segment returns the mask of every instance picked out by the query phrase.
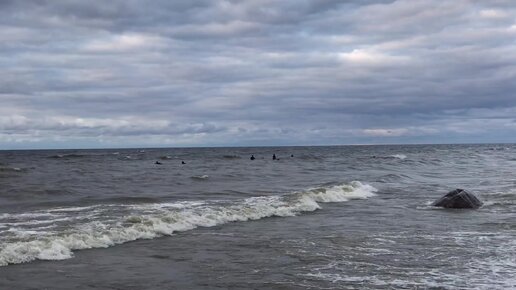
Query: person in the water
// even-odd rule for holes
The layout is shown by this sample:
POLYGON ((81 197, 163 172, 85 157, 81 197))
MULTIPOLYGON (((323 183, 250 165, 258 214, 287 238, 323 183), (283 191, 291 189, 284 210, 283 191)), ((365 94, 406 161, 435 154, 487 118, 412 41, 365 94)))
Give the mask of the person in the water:
POLYGON ((251 155, 250 160, 255 160, 255 159, 254 155, 251 155))
POLYGON ((272 157, 273 160, 277 160, 276 155, 274 153, 272 157))
POLYGON ((187 164, 183 161, 181 161, 181 164, 187 164))
POLYGON ((157 161, 156 160, 155 164, 159 165, 163 164, 161 162, 157 161))

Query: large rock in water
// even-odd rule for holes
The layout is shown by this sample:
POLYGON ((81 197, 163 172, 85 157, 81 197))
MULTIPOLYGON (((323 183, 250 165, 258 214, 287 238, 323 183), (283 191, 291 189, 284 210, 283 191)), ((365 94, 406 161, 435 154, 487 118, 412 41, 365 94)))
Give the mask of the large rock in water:
POLYGON ((448 193, 437 201, 433 203, 433 206, 448 208, 471 208, 475 209, 480 207, 483 204, 477 197, 463 189, 457 189, 448 193))

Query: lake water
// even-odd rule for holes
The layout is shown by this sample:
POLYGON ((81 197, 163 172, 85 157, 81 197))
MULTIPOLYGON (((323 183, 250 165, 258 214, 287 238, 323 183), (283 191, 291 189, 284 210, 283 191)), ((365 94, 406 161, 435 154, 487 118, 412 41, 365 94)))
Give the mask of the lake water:
POLYGON ((0 289, 503 289, 516 288, 516 144, 487 144, 483 145, 410 145, 372 146, 205 148, 0 151, 0 289), (485 203, 478 210, 455 210, 434 208, 431 203, 454 188, 466 188, 485 203), (279 160, 271 160, 274 153, 279 160))

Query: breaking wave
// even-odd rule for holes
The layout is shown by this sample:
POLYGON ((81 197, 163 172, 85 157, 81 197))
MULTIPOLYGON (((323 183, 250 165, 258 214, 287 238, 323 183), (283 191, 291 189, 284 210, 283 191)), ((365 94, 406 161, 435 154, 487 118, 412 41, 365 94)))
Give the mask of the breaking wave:
POLYGON ((407 156, 403 154, 393 154, 395 155, 391 155, 390 157, 399 159, 403 160, 407 158, 407 156))
POLYGON ((0 215, 0 239, 2 246, 0 250, 0 265, 16 264, 37 260, 60 260, 72 258, 74 250, 94 248, 105 248, 140 239, 149 239, 202 227, 211 227, 231 222, 255 220, 273 216, 282 217, 295 216, 301 213, 314 211, 320 208, 320 203, 333 202, 343 202, 354 199, 365 199, 375 195, 376 189, 372 186, 356 181, 351 183, 310 189, 306 191, 277 196, 265 196, 253 197, 238 201, 209 201, 137 204, 116 204, 81 207, 57 208, 29 213, 0 215), (48 231, 51 224, 52 231, 48 231))

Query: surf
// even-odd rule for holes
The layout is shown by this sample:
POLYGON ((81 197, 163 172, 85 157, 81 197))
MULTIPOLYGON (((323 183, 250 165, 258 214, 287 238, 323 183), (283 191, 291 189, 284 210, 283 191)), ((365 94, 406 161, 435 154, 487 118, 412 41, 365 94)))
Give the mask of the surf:
POLYGON ((105 248, 141 239, 151 239, 191 230, 200 227, 212 227, 234 222, 245 222, 271 217, 291 217, 321 209, 321 203, 344 202, 356 199, 366 199, 375 195, 377 189, 370 185, 356 181, 348 183, 312 188, 303 191, 282 195, 252 197, 236 201, 214 200, 165 203, 96 205, 85 207, 56 208, 30 213, 0 215, 0 228, 8 226, 10 231, 8 235, 3 235, 6 231, 2 230, 3 241, 0 251, 0 265, 18 264, 38 260, 61 260, 73 258, 74 251, 95 248, 105 248), (38 228, 38 218, 43 218, 45 227, 38 228), (27 218, 31 218, 30 227, 26 227, 27 218), (49 228, 49 223, 55 226, 49 228))

